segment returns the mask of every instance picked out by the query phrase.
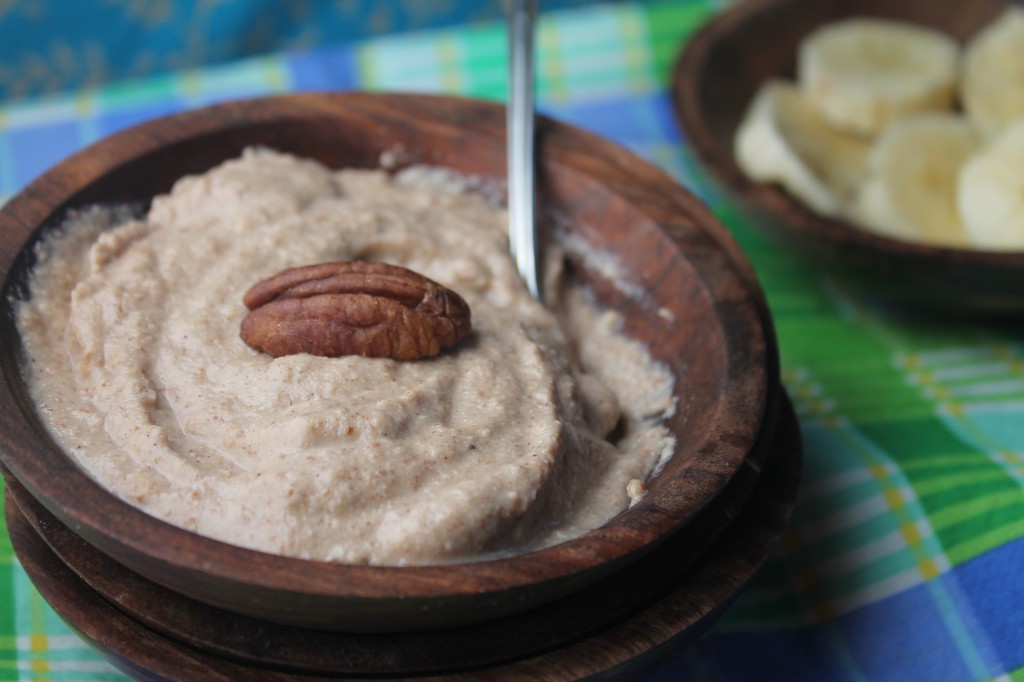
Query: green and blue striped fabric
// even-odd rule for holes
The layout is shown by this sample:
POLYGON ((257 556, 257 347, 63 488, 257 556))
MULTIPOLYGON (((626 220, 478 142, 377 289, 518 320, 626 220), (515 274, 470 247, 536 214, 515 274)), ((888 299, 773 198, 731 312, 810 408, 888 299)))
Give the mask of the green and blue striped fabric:
MULTIPOLYGON (((429 29, 501 18, 502 0, 289 0, 83 0, 4 0, 0 7, 0 100, 30 96, 132 77, 139 78, 238 59, 250 55, 307 48, 390 33, 429 29)), ((590 0, 544 0, 544 8, 552 9, 586 5, 590 0)))
MULTIPOLYGON (((545 13, 539 28, 539 104, 546 113, 609 137, 659 165, 708 203, 735 235, 754 264, 768 296, 780 341, 784 381, 797 407, 806 451, 804 482, 791 526, 767 566, 707 636, 666 663, 651 680, 1024 680, 1024 455, 1024 324, 970 326, 958 321, 903 316, 858 297, 841 278, 818 271, 761 237, 703 175, 674 119, 666 90, 671 63, 689 33, 718 8, 707 0, 667 0, 660 2, 607 4, 545 13)), ((500 100, 505 92, 505 36, 501 24, 491 22, 278 54, 137 81, 124 81, 53 98, 0 104, 0 196, 9 196, 58 159, 108 133, 147 118, 224 99, 311 89, 354 89, 444 92, 500 100)), ((0 680, 102 680, 122 678, 72 635, 32 589, 5 539, 0 544, 0 680)))

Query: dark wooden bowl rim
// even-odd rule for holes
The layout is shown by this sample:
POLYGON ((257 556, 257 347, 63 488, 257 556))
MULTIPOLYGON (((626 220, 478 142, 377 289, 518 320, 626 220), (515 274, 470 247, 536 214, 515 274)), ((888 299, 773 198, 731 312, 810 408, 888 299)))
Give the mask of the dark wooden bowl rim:
MULTIPOLYGON (((202 537, 162 522, 115 498, 85 475, 42 431, 32 405, 16 386, 20 368, 5 356, 0 393, 0 462, 50 511, 85 538, 109 537, 120 547, 180 572, 246 582, 270 593, 348 598, 421 598, 476 595, 566 578, 604 561, 617 561, 640 553, 677 528, 707 504, 740 467, 762 424, 765 400, 778 376, 773 339, 762 297, 751 270, 733 240, 697 200, 660 171, 597 136, 544 118, 539 124, 542 151, 551 150, 551 166, 559 167, 558 153, 569 148, 590 150, 590 158, 605 158, 610 172, 634 179, 641 199, 646 191, 675 212, 690 229, 698 228, 704 250, 720 252, 720 267, 702 275, 721 312, 742 323, 723 332, 732 375, 714 416, 716 427, 686 470, 686 480, 654 490, 646 500, 601 528, 562 545, 498 560, 423 567, 376 567, 308 561, 263 553, 202 537), (728 425, 743 425, 738 431, 728 431, 728 425)), ((288 120, 298 125, 345 111, 362 112, 390 126, 471 127, 481 134, 503 139, 504 107, 491 103, 425 95, 308 93, 220 104, 148 122, 105 139, 66 159, 26 187, 0 210, 0 270, 5 278, 4 299, 18 293, 10 273, 42 230, 52 227, 95 183, 133 160, 186 141, 225 134, 257 122, 288 120)), ((1 323, 12 329, 10 305, 1 323)), ((21 344, 15 333, 3 343, 21 344)))

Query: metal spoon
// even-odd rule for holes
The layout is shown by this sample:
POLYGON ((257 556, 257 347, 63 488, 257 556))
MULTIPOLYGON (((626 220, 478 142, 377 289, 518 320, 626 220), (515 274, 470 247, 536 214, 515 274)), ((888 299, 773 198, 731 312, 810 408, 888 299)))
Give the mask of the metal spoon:
POLYGON ((509 45, 509 75, 507 123, 509 236, 511 253, 519 271, 533 297, 540 300, 538 281, 535 220, 534 153, 534 112, 533 39, 537 0, 505 0, 509 45))

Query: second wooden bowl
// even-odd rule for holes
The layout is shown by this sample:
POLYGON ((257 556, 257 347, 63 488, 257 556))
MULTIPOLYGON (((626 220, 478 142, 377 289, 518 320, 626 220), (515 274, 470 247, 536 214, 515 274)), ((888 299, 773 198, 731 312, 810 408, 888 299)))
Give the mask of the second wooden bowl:
POLYGON ((1024 312, 1024 252, 990 252, 923 245, 880 236, 843 221, 821 217, 777 186, 750 181, 738 166, 733 154, 733 140, 737 127, 759 86, 771 77, 794 79, 798 44, 815 28, 847 17, 865 16, 889 18, 935 28, 962 42, 997 17, 1011 4, 1004 0, 973 0, 966 2, 867 0, 751 0, 737 4, 713 18, 690 38, 676 62, 672 78, 672 93, 677 116, 698 156, 731 197, 743 207, 752 223, 823 269, 846 276, 851 283, 886 301, 969 314, 1000 315, 1024 312))

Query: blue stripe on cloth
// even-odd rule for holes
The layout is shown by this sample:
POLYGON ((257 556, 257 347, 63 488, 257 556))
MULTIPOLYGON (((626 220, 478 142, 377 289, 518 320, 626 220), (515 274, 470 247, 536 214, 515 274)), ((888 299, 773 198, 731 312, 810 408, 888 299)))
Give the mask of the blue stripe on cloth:
POLYGON ((659 137, 656 141, 663 143, 680 144, 684 141, 684 133, 677 124, 671 97, 668 92, 657 93, 649 99, 651 122, 648 128, 659 130, 659 137))
POLYGON ((546 102, 539 103, 541 110, 555 118, 573 124, 624 145, 650 143, 665 144, 678 142, 680 137, 673 122, 667 96, 660 94, 639 94, 629 99, 605 99, 578 104, 569 104, 546 102))
POLYGON ((98 141, 104 135, 99 131, 97 118, 93 115, 81 117, 79 124, 79 145, 83 147, 98 141))
POLYGON ((181 109, 183 105, 180 101, 169 99, 162 101, 149 102, 145 104, 98 114, 96 125, 100 135, 105 136, 123 129, 151 119, 171 114, 181 109))
POLYGON ((961 599, 954 583, 944 580, 935 580, 927 583, 933 599, 943 615, 946 628, 951 634, 965 664, 970 670, 972 679, 982 679, 995 677, 1001 670, 997 665, 995 652, 985 633, 983 624, 977 622, 969 603, 961 599))
POLYGON ((851 681, 864 679, 876 682, 916 680, 949 681, 993 679, 1003 671, 1024 667, 1024 593, 992 588, 997 585, 1019 584, 1024 558, 1024 537, 1011 542, 948 571, 938 578, 836 618, 831 623, 773 632, 732 632, 717 635, 714 629, 694 645, 695 651, 673 658, 647 681, 666 682, 679 679, 724 680, 851 681), (965 632, 971 637, 965 648, 965 632))
POLYGON ((870 680, 907 680, 907 671, 913 671, 922 680, 977 680, 964 660, 955 638, 946 626, 942 610, 928 585, 921 585, 837 619, 837 624, 847 641, 860 668, 870 680))
POLYGON ((958 608, 963 612, 965 603, 969 605, 978 631, 985 631, 999 661, 995 664, 998 670, 1012 670, 1024 665, 1024 591, 1016 590, 998 589, 994 586, 1020 585, 1024 562, 1024 539, 1018 539, 963 564, 941 578, 956 586, 950 590, 958 596, 958 608))
POLYGON ((324 50, 308 51, 288 55, 285 60, 285 66, 290 73, 292 90, 348 90, 356 88, 359 83, 358 67, 354 52, 349 46, 324 50))
POLYGON ((6 131, 11 155, 13 159, 13 189, 19 189, 62 159, 80 148, 82 144, 80 133, 81 128, 79 120, 55 122, 37 126, 10 128, 6 131))
POLYGON ((19 187, 15 184, 14 177, 14 160, 10 145, 9 135, 0 128, 0 206, 4 203, 3 198, 13 193, 19 187))
POLYGON ((676 682, 693 679, 725 682, 747 680, 763 680, 850 682, 859 682, 860 677, 853 675, 832 656, 826 628, 815 628, 811 630, 770 633, 746 633, 715 637, 707 636, 693 645, 696 656, 679 656, 648 677, 644 682, 676 682), (689 666, 700 666, 695 670, 689 666))

